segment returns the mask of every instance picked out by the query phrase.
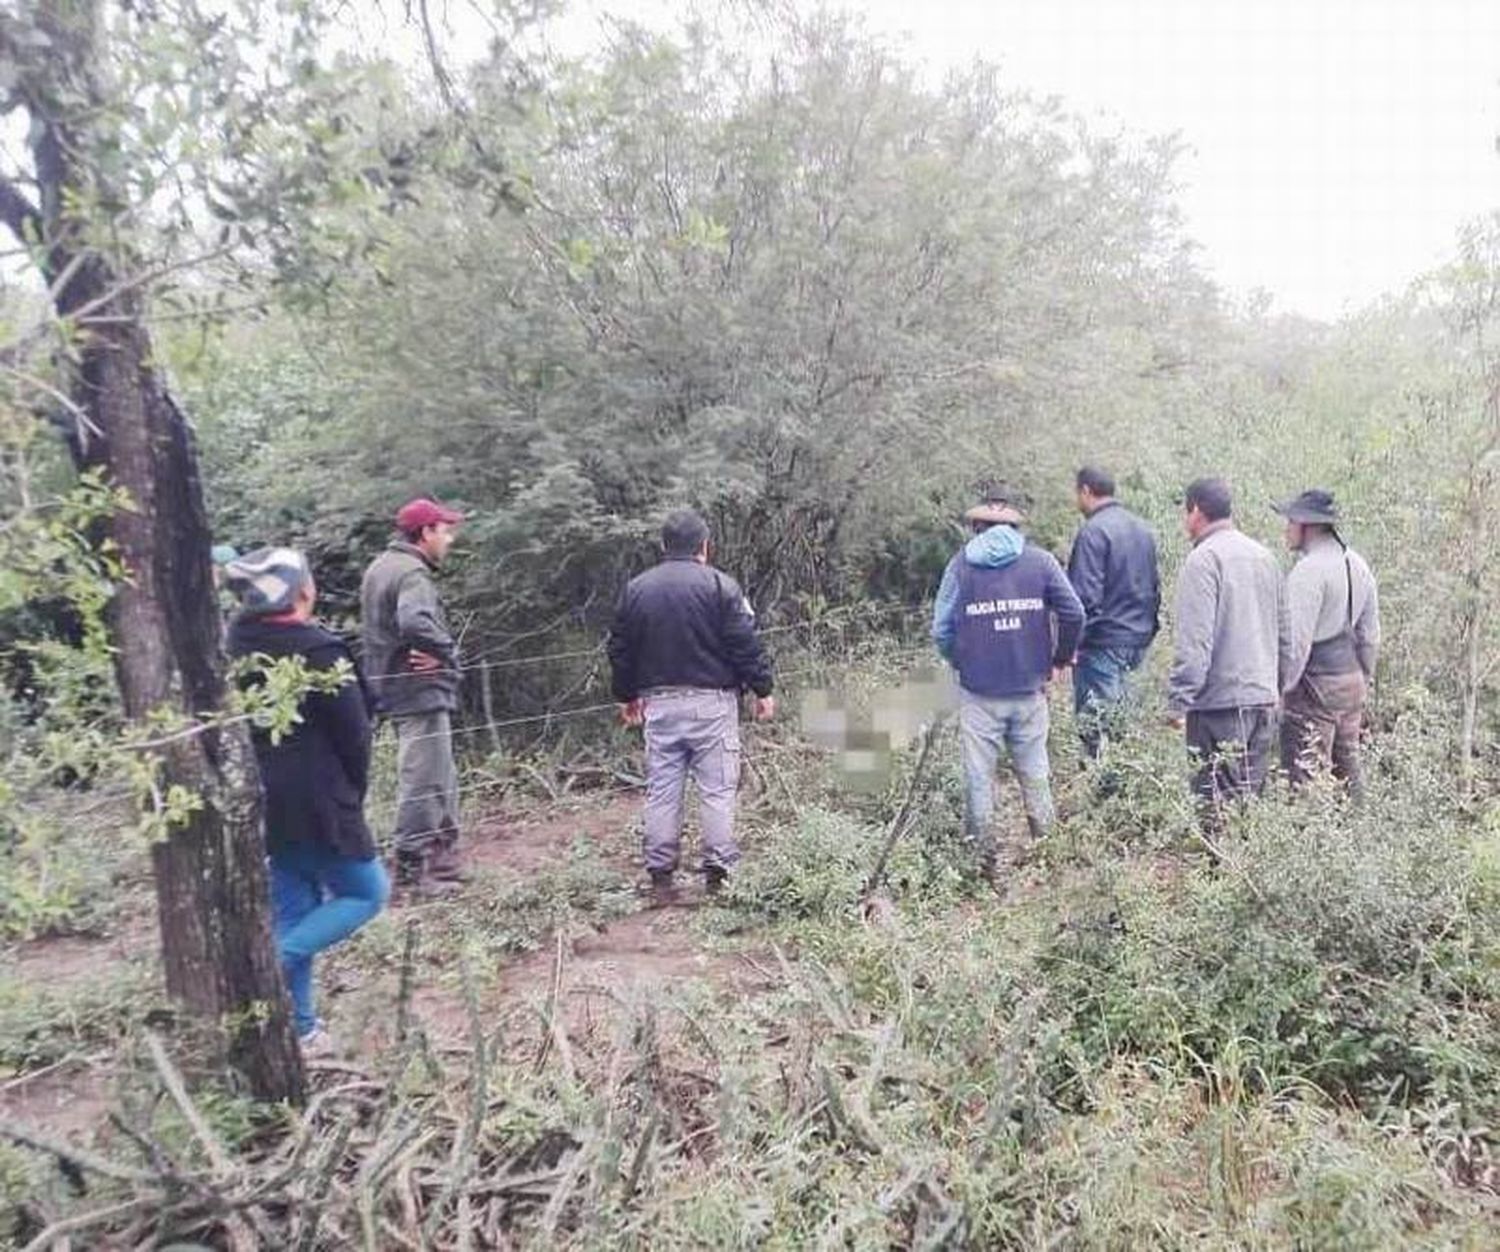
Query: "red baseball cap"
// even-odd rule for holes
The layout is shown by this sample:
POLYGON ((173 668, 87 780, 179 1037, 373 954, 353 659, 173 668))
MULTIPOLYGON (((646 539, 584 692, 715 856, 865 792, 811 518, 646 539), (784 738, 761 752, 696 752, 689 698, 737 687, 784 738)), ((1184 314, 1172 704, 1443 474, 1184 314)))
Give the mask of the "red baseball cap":
POLYGON ((399 508, 395 520, 397 529, 404 533, 409 533, 427 526, 443 523, 457 523, 464 520, 464 515, 459 511, 447 507, 429 498, 416 498, 399 508))

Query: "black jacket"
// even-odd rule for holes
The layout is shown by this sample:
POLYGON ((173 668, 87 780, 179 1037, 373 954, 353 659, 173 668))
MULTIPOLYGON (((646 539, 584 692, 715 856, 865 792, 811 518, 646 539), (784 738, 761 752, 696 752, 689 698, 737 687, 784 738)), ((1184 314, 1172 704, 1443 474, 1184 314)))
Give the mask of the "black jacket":
MULTIPOLYGON (((371 754, 371 725, 363 683, 356 679, 332 693, 312 693, 304 697, 299 709, 302 720, 276 744, 266 732, 256 729, 252 734, 264 790, 266 842, 271 851, 289 844, 321 843, 342 856, 361 859, 373 857, 376 851, 363 811, 371 754)), ((300 654, 310 670, 329 670, 341 659, 352 660, 348 647, 336 635, 312 623, 274 624, 255 618, 239 618, 230 625, 229 650, 236 657, 264 654, 274 658, 300 654)), ((252 675, 242 682, 257 682, 252 675)))
POLYGON ((620 598, 608 646, 615 698, 626 702, 656 687, 692 687, 741 690, 747 688, 764 698, 774 689, 771 667, 755 629, 754 617, 736 581, 718 570, 689 558, 669 558, 630 581, 620 598))
POLYGON ((1146 647, 1158 631, 1160 596, 1157 545, 1152 531, 1142 520, 1113 500, 1099 507, 1088 517, 1075 538, 1068 566, 1068 575, 1084 607, 1087 616, 1082 647, 1146 647))

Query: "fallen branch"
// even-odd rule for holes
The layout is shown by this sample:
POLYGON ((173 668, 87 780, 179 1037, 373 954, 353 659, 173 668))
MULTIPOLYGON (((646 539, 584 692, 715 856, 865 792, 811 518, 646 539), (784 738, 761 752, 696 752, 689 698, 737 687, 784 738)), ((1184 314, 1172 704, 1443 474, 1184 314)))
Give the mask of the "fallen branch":
POLYGON ((41 1133, 6 1119, 0 1118, 0 1136, 26 1147, 51 1155, 76 1172, 91 1172, 121 1182, 148 1184, 155 1180, 155 1175, 147 1171, 119 1163, 85 1150, 56 1141, 41 1133))
POLYGON ((885 875, 890 856, 898 839, 904 830, 920 789, 942 721, 941 717, 923 728, 922 744, 903 803, 889 826, 878 855, 861 893, 862 900, 868 902, 880 885, 885 875))
POLYGON ((146 1031, 143 1036, 148 1052, 167 1092, 182 1114, 194 1136, 203 1148, 216 1173, 227 1175, 232 1168, 227 1154, 192 1101, 180 1074, 171 1061, 163 1045, 154 1032, 146 1031))
POLYGON ((107 1224, 119 1218, 136 1212, 157 1201, 151 1197, 138 1197, 125 1202, 53 1222, 22 1249, 22 1252, 41 1252, 62 1242, 66 1244, 68 1237, 81 1231, 107 1224))

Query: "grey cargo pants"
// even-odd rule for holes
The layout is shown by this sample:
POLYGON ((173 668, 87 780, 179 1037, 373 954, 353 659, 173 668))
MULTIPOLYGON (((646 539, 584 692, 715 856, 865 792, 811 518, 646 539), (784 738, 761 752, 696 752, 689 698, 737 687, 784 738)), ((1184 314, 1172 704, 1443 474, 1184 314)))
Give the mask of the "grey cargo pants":
POLYGON ((452 746, 450 714, 444 710, 393 718, 397 737, 398 797, 394 841, 397 853, 411 856, 438 850, 451 850, 458 839, 458 777, 452 746))
POLYGON ((700 802, 704 868, 731 869, 741 856, 732 834, 740 770, 739 699, 733 691, 693 688, 674 688, 646 694, 644 704, 647 780, 644 828, 644 860, 649 872, 675 872, 679 863, 685 787, 689 773, 697 785, 700 802))

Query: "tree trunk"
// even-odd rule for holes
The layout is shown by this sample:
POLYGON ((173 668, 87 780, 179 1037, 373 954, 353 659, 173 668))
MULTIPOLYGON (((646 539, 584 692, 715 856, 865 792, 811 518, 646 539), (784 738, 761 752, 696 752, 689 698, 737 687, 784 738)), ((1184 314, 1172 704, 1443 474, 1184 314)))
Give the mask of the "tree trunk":
POLYGON ((1474 758, 1476 744, 1479 698, 1482 679, 1481 666, 1481 642, 1483 622, 1479 583, 1475 572, 1472 568, 1465 580, 1465 593, 1467 600, 1463 617, 1462 634, 1464 642, 1464 667, 1462 680, 1459 755, 1460 779, 1464 797, 1472 797, 1474 781, 1474 758))
MULTIPOLYGON (((54 51, 26 91, 40 204, 32 208, 11 194, 6 220, 18 236, 17 212, 45 244, 43 268, 59 314, 80 320, 74 399, 95 429, 75 431, 71 449, 79 468, 97 468, 129 494, 132 506, 111 517, 108 530, 129 573, 110 607, 118 683, 126 716, 137 723, 165 711, 203 718, 221 711, 224 699, 220 618, 212 584, 209 531, 191 430, 161 381, 144 321, 144 289, 128 281, 140 266, 98 250, 88 226, 70 206, 90 203, 101 179, 86 163, 95 139, 85 127, 110 124, 97 53, 97 13, 93 0, 50 0, 39 9, 54 51), (89 103, 70 115, 51 102, 68 98, 89 103)), ((272 939, 256 770, 246 732, 238 727, 178 738, 163 749, 160 788, 182 787, 202 803, 151 849, 168 994, 210 1025, 253 1094, 263 1099, 301 1102, 306 1081, 272 939)))
MULTIPOLYGON (((1495 483, 1494 461, 1500 450, 1500 381, 1491 369, 1487 369, 1484 411, 1486 438, 1469 467, 1464 513, 1466 543, 1463 610, 1461 630, 1464 655, 1462 680, 1459 754, 1460 776, 1465 798, 1473 798, 1480 703, 1486 668, 1484 661, 1484 639, 1489 625, 1486 609, 1486 578, 1491 530, 1488 505, 1495 483)), ((1486 355, 1482 336, 1476 343, 1481 359, 1486 355)))
MULTIPOLYGON (((163 706, 203 717, 222 709, 221 630, 208 553, 211 542, 190 429, 153 370, 148 337, 136 317, 116 329, 90 336, 84 348, 77 398, 103 435, 80 450, 80 466, 102 466, 111 481, 128 490, 135 509, 116 514, 111 534, 134 578, 121 586, 111 611, 119 684, 128 717, 141 721, 163 706)), ((152 849, 166 989, 191 1012, 224 1028, 228 1058, 260 1098, 301 1102, 305 1080, 271 936, 256 767, 242 726, 177 740, 164 751, 163 786, 182 785, 204 804, 152 849)))

